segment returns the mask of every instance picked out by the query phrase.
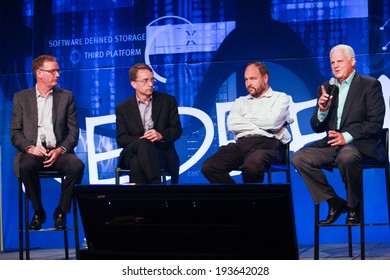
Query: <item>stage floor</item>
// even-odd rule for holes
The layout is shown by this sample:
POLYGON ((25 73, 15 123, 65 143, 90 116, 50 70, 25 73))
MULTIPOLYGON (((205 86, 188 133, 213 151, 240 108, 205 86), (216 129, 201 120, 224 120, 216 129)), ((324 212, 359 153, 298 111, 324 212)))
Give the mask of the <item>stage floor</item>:
MULTIPOLYGON (((354 244, 353 248, 354 256, 351 258, 348 257, 348 244, 320 244, 320 260, 343 260, 360 259, 360 244, 354 244)), ((390 260, 390 243, 366 243, 366 260, 390 260)), ((59 260, 64 259, 64 249, 32 249, 30 252, 30 258, 34 260, 59 260)), ((314 252, 313 245, 299 245, 299 256, 300 260, 312 260, 314 252)), ((0 252, 0 260, 19 260, 19 251, 7 251, 5 252, 0 252)), ((70 249, 69 253, 71 261, 76 259, 76 257, 74 249, 70 249)))

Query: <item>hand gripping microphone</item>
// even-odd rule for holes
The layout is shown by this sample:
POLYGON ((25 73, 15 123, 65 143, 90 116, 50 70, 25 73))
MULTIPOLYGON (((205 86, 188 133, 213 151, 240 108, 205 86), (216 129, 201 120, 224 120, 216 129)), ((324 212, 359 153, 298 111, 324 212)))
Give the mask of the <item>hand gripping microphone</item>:
MULTIPOLYGON (((47 151, 46 135, 44 134, 40 134, 40 140, 42 145, 46 150, 47 151)), ((43 159, 47 160, 48 158, 46 157, 43 159)))
POLYGON ((47 148, 46 139, 46 135, 44 134, 40 134, 40 140, 42 145, 46 150, 47 148))
POLYGON ((335 87, 336 81, 336 80, 333 76, 329 81, 329 86, 327 88, 327 92, 329 95, 329 99, 323 103, 323 105, 325 108, 331 96, 333 96, 333 92, 335 87))
POLYGON ((151 119, 150 119, 147 124, 147 131, 148 131, 154 128, 154 121, 151 119))

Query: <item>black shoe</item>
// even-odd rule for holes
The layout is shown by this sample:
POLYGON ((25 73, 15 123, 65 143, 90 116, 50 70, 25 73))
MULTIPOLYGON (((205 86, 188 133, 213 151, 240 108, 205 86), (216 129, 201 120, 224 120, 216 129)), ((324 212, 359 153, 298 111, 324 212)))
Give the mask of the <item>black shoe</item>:
POLYGON ((346 223, 349 224, 359 224, 360 222, 359 206, 352 208, 348 208, 348 214, 346 219, 346 223))
POLYGON ((54 215, 54 227, 57 229, 61 230, 66 229, 66 213, 65 213, 61 211, 57 211, 57 209, 54 215))
POLYGON ((345 201, 338 207, 331 207, 329 210, 328 215, 326 219, 319 222, 322 225, 327 225, 332 224, 339 218, 342 213, 346 213, 347 211, 347 205, 345 201))
POLYGON ((32 230, 39 230, 42 228, 42 224, 46 222, 46 213, 43 211, 35 211, 32 220, 29 225, 29 229, 32 230))

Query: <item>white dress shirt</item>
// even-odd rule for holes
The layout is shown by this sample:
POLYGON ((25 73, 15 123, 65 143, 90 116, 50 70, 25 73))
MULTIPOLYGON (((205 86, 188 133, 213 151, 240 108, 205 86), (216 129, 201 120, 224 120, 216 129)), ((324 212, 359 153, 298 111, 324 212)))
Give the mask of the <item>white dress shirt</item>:
POLYGON ((273 91, 271 87, 259 98, 254 97, 249 94, 246 96, 237 98, 234 103, 227 120, 228 130, 234 134, 236 140, 243 137, 258 136, 264 136, 277 139, 285 144, 289 142, 291 138, 289 131, 284 126, 286 122, 290 117, 289 111, 289 107, 291 100, 289 96, 283 92, 273 91))
POLYGON ((53 124, 52 114, 53 102, 53 93, 51 92, 45 97, 40 94, 37 88, 36 89, 38 116, 38 130, 37 145, 42 145, 41 140, 41 135, 45 135, 46 143, 47 148, 56 148, 56 138, 54 133, 53 124))

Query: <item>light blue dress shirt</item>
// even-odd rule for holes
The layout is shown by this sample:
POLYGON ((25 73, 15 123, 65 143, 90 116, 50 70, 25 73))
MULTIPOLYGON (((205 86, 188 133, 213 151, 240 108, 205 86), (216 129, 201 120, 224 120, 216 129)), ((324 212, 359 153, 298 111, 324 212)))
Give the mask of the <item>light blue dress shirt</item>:
MULTIPOLYGON (((341 85, 337 79, 337 81, 335 85, 339 88, 338 105, 337 112, 337 129, 341 128, 340 127, 341 119, 348 92, 353 78, 356 72, 357 71, 353 71, 353 72, 346 80, 345 79, 341 85)), ((324 120, 328 114, 329 110, 322 112, 319 109, 317 115, 320 122, 324 121, 324 120)), ((353 141, 353 138, 350 133, 346 132, 342 133, 345 139, 347 144, 353 141)))

